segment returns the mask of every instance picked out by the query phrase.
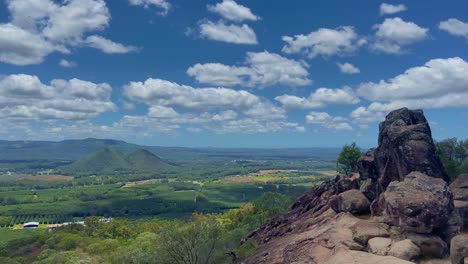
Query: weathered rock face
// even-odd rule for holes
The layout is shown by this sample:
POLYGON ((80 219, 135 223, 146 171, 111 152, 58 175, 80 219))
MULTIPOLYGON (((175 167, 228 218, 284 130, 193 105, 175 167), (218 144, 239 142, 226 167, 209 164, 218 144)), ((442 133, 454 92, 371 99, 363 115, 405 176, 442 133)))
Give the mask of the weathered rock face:
POLYGON ((403 182, 395 181, 389 184, 385 193, 380 195, 378 200, 371 209, 374 215, 380 215, 384 217, 384 221, 391 225, 400 227, 409 232, 422 233, 430 233, 434 231, 445 227, 453 210, 452 194, 445 181, 441 179, 433 178, 418 172, 414 172, 407 175, 403 182))
POLYGON ((292 232, 295 233, 301 233, 312 225, 316 223, 317 219, 316 218, 325 212, 330 209, 330 201, 336 198, 337 195, 346 191, 359 188, 358 181, 357 179, 346 178, 338 176, 333 179, 327 181, 319 185, 315 186, 301 197, 292 205, 291 210, 287 213, 272 219, 270 222, 250 234, 248 238, 251 238, 257 241, 257 243, 262 244, 269 241, 273 237, 280 237, 292 232))
POLYGON ((372 200, 385 190, 388 185, 393 181, 402 181, 406 175, 414 171, 421 172, 429 176, 442 179, 448 182, 448 177, 439 158, 436 154, 431 132, 429 125, 421 110, 410 110, 405 108, 394 111, 388 114, 385 121, 380 124, 379 129, 379 146, 374 150, 369 151, 360 161, 358 166, 361 177, 372 179, 365 186, 364 194, 372 200))
MULTIPOLYGON (((391 256, 381 256, 359 251, 348 250, 343 248, 336 250, 332 256, 324 263, 329 264, 374 264, 378 263, 389 264, 409 264, 414 263, 391 256)), ((307 262, 301 262, 304 263, 309 263, 307 262)))
POLYGON ((450 186, 451 189, 453 193, 454 199, 454 203, 456 211, 457 211, 463 220, 464 226, 465 228, 468 227, 468 174, 460 174, 456 179, 450 186))
POLYGON ((447 253, 448 249, 447 245, 438 235, 434 235, 409 233, 404 236, 410 240, 421 249, 421 255, 428 257, 441 258, 447 253))
POLYGON ((454 195, 454 199, 457 200, 468 201, 468 174, 460 174, 456 179, 450 186, 454 195))
POLYGON ((454 237, 451 242, 450 256, 451 258, 452 264, 462 264, 464 263, 464 259, 468 257, 468 235, 457 235, 459 236, 454 237))

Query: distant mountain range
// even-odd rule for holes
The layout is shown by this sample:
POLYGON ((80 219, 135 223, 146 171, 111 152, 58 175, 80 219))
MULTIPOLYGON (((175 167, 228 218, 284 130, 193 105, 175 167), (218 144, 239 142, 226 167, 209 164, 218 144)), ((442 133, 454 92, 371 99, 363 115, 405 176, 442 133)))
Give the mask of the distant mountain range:
POLYGON ((146 150, 166 160, 196 160, 210 158, 235 159, 280 159, 299 158, 336 159, 340 149, 338 148, 278 148, 272 149, 250 148, 196 148, 174 147, 147 146, 134 144, 119 140, 87 138, 88 139, 82 139, 58 141, 8 141, 0 140, 0 161, 22 161, 33 160, 66 161, 75 161, 104 148, 109 147, 126 154, 141 149, 146 150))
POLYGON ((68 175, 94 175, 92 174, 100 175, 122 173, 142 173, 167 170, 173 167, 173 166, 164 161, 154 154, 144 149, 140 149, 127 154, 121 152, 113 148, 107 147, 94 152, 81 159, 78 160, 69 165, 61 166, 57 168, 58 172, 68 175))
POLYGON ((338 148, 293 148, 271 149, 249 148, 195 148, 148 146, 134 144, 118 140, 88 138, 84 139, 57 141, 0 141, 0 173, 10 171, 32 173, 48 169, 62 168, 65 172, 74 167, 86 174, 85 163, 89 166, 99 168, 100 162, 92 161, 98 159, 107 160, 112 164, 109 168, 125 171, 137 166, 128 164, 138 164, 139 167, 147 169, 151 168, 150 163, 161 164, 161 160, 168 164, 185 164, 190 163, 195 164, 208 161, 221 161, 270 160, 294 160, 335 161, 340 151, 338 148))

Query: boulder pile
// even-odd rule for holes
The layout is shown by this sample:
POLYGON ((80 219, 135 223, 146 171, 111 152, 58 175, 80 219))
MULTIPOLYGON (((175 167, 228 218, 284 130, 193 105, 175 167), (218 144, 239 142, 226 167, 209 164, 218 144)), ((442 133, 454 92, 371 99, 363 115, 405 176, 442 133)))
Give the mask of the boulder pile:
POLYGON ((468 235, 459 235, 463 222, 459 215, 468 212, 468 175, 462 176, 449 187, 447 174, 435 151, 435 147, 429 125, 422 111, 403 108, 389 113, 379 127, 378 147, 370 150, 359 160, 358 171, 351 177, 339 176, 314 187, 295 202, 289 212, 274 219, 249 235, 248 239, 254 240, 259 246, 258 250, 246 260, 246 263, 375 263, 468 263, 468 235))

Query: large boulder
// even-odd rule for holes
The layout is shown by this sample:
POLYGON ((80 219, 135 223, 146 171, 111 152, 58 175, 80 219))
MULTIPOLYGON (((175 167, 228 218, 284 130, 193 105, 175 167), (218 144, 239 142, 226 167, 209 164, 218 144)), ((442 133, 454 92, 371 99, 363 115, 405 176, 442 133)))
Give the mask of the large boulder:
POLYGON ((379 125, 379 144, 377 148, 368 152, 360 160, 358 164, 359 173, 363 179, 372 179, 365 186, 364 194, 372 200, 378 197, 387 187, 392 181, 403 181, 406 175, 414 171, 419 171, 431 177, 440 178, 448 182, 448 176, 440 160, 436 154, 435 147, 432 137, 431 130, 422 110, 409 110, 407 107, 394 111, 388 114, 384 122, 379 125))
POLYGON ((390 238, 378 237, 374 237, 368 241, 368 252, 374 254, 384 256, 389 252, 392 241, 390 238))
POLYGON ((414 260, 420 256, 421 252, 420 248, 416 245, 411 241, 411 240, 407 239, 406 240, 402 240, 394 243, 391 245, 389 252, 388 250, 388 255, 396 257, 401 259, 408 260, 414 260))
POLYGON ((370 202, 360 191, 356 189, 352 189, 337 195, 334 199, 331 200, 330 204, 333 210, 337 212, 343 212, 360 213, 364 213, 369 211, 370 202))
POLYGON ((361 220, 355 224, 352 228, 352 233, 354 241, 367 246, 368 241, 373 238, 378 237, 390 237, 389 226, 385 224, 376 221, 368 220, 361 220))
POLYGON ((371 209, 373 214, 383 216, 385 222, 394 226, 398 226, 407 231, 418 233, 429 233, 446 228, 446 224, 450 219, 454 209, 453 203, 452 194, 447 184, 443 179, 433 178, 419 172, 412 172, 404 177, 404 181, 392 181, 384 193, 380 195, 378 200, 371 209))
POLYGON ((464 259, 468 257, 468 235, 459 235, 454 237, 451 241, 450 256, 452 264, 464 264, 464 259))

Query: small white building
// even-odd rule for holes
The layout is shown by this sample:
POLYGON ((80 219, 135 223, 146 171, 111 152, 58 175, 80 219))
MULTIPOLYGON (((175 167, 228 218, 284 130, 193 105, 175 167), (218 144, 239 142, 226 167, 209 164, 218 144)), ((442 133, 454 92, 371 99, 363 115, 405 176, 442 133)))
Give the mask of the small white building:
POLYGON ((23 226, 24 229, 31 229, 38 228, 39 226, 39 222, 27 222, 29 223, 24 223, 23 226))

